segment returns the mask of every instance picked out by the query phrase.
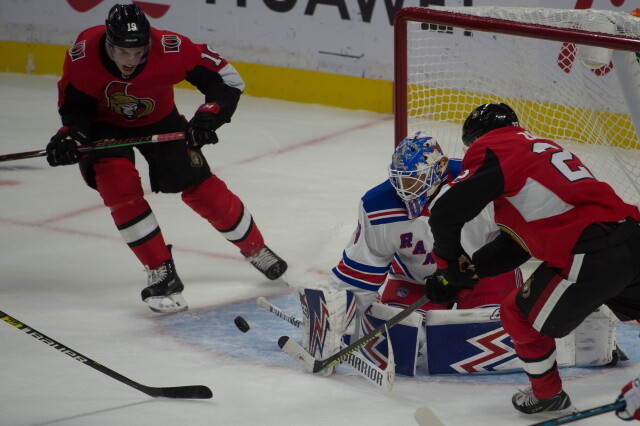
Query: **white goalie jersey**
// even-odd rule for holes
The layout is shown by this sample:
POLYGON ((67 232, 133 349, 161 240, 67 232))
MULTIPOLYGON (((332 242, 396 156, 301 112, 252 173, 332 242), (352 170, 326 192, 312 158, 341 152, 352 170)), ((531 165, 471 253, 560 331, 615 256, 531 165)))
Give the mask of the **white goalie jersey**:
MULTIPOLYGON (((357 227, 337 266, 332 269, 331 283, 334 288, 351 290, 357 295, 359 310, 367 307, 375 298, 377 293, 388 278, 397 279, 424 285, 424 279, 436 272, 435 261, 431 253, 433 246, 433 237, 428 224, 429 214, 427 206, 421 215, 413 220, 409 217, 404 203, 388 180, 366 192, 361 199, 359 207, 357 227)), ((495 237, 499 231, 493 220, 493 205, 489 204, 476 218, 465 225, 462 230, 462 246, 470 255, 495 237)), ((461 166, 461 160, 451 158, 449 165, 453 180, 459 173, 461 166)), ((441 191, 446 191, 449 185, 444 185, 441 191)))

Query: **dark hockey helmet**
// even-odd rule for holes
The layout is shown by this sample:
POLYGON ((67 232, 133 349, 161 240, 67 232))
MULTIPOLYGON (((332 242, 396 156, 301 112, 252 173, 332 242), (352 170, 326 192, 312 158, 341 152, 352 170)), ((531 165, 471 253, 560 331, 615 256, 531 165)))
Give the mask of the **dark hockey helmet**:
POLYGON ((147 46, 150 39, 150 25, 143 11, 135 4, 131 4, 121 5, 117 4, 112 7, 105 22, 106 30, 107 40, 111 45, 125 48, 147 46))
POLYGON ((463 124, 462 135, 462 140, 465 146, 469 146, 477 139, 491 130, 509 126, 518 126, 519 122, 516 113, 507 105, 503 103, 485 104, 481 105, 471 112, 463 124))

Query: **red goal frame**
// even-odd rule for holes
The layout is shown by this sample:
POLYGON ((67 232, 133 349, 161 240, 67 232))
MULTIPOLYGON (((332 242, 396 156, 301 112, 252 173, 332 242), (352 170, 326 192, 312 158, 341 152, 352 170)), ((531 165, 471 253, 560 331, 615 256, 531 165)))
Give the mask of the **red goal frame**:
POLYGON ((410 7, 399 10, 394 19, 394 89, 393 101, 395 146, 407 136, 408 123, 407 92, 408 67, 407 46, 407 23, 411 21, 440 25, 446 25, 469 30, 487 31, 519 36, 588 45, 626 51, 640 52, 640 40, 621 35, 613 35, 576 29, 559 28, 545 25, 524 23, 520 23, 502 19, 481 17, 460 13, 417 7, 410 7))

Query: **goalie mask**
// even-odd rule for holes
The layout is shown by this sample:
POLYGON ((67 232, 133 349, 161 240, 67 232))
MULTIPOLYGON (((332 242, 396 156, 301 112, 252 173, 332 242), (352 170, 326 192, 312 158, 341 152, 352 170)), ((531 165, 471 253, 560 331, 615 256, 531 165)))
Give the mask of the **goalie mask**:
POLYGON ((418 132, 404 139, 397 147, 392 157, 392 161, 388 169, 390 182, 395 189, 399 197, 404 201, 410 218, 417 218, 428 203, 431 196, 436 193, 440 185, 448 175, 448 159, 443 153, 439 145, 435 139, 422 132, 418 132))

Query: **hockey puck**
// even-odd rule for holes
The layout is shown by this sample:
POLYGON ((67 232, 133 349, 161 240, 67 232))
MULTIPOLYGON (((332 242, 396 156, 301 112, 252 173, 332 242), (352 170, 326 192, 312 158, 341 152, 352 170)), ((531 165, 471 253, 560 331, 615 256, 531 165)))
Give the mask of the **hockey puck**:
POLYGON ((278 346, 282 349, 287 342, 289 338, 288 336, 281 336, 278 341, 278 346))
POLYGON ((242 317, 241 316, 237 316, 234 320, 234 322, 237 328, 244 333, 245 333, 249 331, 250 327, 246 320, 242 317))

